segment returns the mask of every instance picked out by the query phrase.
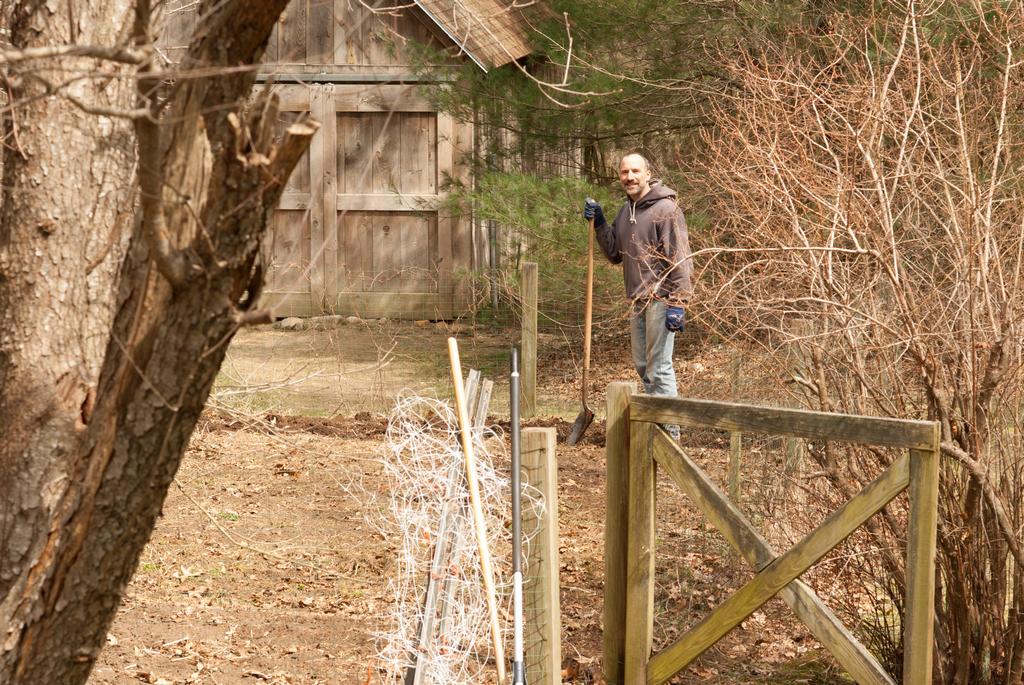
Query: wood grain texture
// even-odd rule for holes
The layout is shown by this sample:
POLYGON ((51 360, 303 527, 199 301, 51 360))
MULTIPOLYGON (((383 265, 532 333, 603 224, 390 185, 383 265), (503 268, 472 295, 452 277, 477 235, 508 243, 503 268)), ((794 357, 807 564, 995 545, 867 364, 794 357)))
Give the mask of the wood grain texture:
POLYGON ((935 424, 931 422, 869 417, 791 409, 770 408, 748 405, 689 399, 648 396, 636 396, 631 406, 632 420, 716 428, 722 430, 760 433, 914 449, 927 449, 931 447, 935 424))
POLYGON ((339 211, 344 211, 431 212, 436 211, 442 199, 437 195, 391 194, 379 194, 367 193, 365 194, 338 194, 336 200, 339 211))
MULTIPOLYGON (((310 295, 314 303, 321 306, 326 300, 327 278, 323 257, 326 231, 325 224, 326 213, 324 203, 326 196, 323 185, 328 162, 323 137, 323 129, 332 127, 322 127, 315 136, 307 152, 308 160, 310 202, 310 241, 308 270, 310 285, 310 295)), ((316 86, 311 88, 310 102, 310 113, 321 122, 327 104, 326 92, 323 87, 316 86)), ((304 160, 299 161, 300 166, 304 160)), ((328 161, 333 163, 333 158, 328 161)))
POLYGON ((933 665, 936 537, 939 467, 939 434, 936 428, 933 450, 912 450, 910 457, 911 482, 909 491, 910 499, 910 513, 908 523, 907 562, 907 586, 904 643, 904 681, 906 685, 931 685, 933 665))
POLYGON ((653 612, 655 541, 655 466, 651 449, 656 429, 654 424, 630 421, 628 509, 629 513, 627 551, 626 616, 623 684, 628 685, 644 685, 647 681, 647 667, 653 639, 653 612))
POLYGON ((334 32, 335 28, 334 15, 334 0, 308 0, 307 32, 306 41, 307 49, 306 64, 329 64, 333 62, 334 54, 334 32))
POLYGON ((628 529, 629 447, 629 400, 638 388, 634 382, 614 382, 608 385, 606 393, 606 434, 605 449, 606 461, 604 557, 603 650, 603 667, 606 684, 615 685, 623 682, 624 657, 625 645, 628 529))
POLYGON ((392 112, 362 114, 371 122, 372 129, 371 176, 370 193, 395 193, 399 191, 397 184, 397 174, 401 163, 400 154, 400 138, 397 124, 400 115, 392 112))
MULTIPOLYGON (((761 570, 778 557, 777 553, 738 509, 676 443, 659 434, 655 442, 654 453, 657 462, 698 507, 729 543, 755 570, 761 570)), ((795 580, 780 590, 779 595, 850 675, 861 685, 895 685, 894 681, 877 660, 855 637, 808 586, 800 580, 795 580)))
POLYGON ((365 9, 360 3, 349 0, 334 0, 336 29, 334 36, 334 56, 333 61, 335 66, 365 64, 364 52, 362 45, 362 29, 365 9))
POLYGON ((337 299, 340 267, 338 256, 340 224, 337 208, 338 176, 338 125, 330 87, 324 86, 318 102, 319 106, 316 115, 324 124, 321 129, 323 156, 322 200, 323 222, 323 242, 319 249, 322 254, 320 259, 324 273, 324 292, 321 307, 324 311, 332 312, 329 303, 337 299))
POLYGON ((647 671, 647 684, 658 685, 666 681, 691 662, 831 550, 905 488, 909 481, 909 455, 904 455, 895 462, 880 476, 840 508, 815 530, 796 544, 787 552, 770 563, 753 579, 737 591, 685 635, 651 659, 647 671))
POLYGON ((339 281, 338 290, 342 292, 361 292, 370 290, 374 276, 373 253, 374 244, 372 215, 365 212, 349 212, 342 213, 339 222, 341 230, 338 241, 341 251, 339 257, 345 267, 339 273, 339 281))
POLYGON ((524 583, 524 624, 530 626, 530 639, 526 641, 524 654, 527 670, 527 682, 538 685, 561 685, 561 635, 559 581, 559 554, 556 437, 555 428, 525 428, 522 433, 522 481, 525 486, 535 488, 541 495, 545 506, 539 510, 529 506, 523 509, 523 529, 538 531, 529 548, 524 583))
POLYGON ((330 304, 331 311, 337 314, 347 316, 352 315, 365 318, 424 319, 443 319, 442 315, 450 306, 450 298, 436 293, 349 292, 340 294, 336 301, 330 304))
POLYGON ((307 15, 306 0, 292 0, 282 14, 278 26, 279 41, 278 54, 279 62, 283 64, 306 64, 306 39, 307 15))

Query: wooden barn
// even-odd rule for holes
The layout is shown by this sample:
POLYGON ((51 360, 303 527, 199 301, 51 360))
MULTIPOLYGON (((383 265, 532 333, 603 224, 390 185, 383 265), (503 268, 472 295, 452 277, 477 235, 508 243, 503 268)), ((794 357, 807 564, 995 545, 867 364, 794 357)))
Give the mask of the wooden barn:
MULTIPOLYGON (((450 65, 471 62, 476 69, 491 70, 528 55, 529 49, 521 17, 500 0, 417 0, 413 4, 370 0, 292 0, 272 36, 258 82, 276 89, 282 99, 283 124, 308 113, 323 124, 292 176, 274 218, 267 254, 269 265, 265 301, 278 315, 301 316, 339 314, 375 318, 451 319, 463 313, 470 304, 462 281, 480 266, 475 256, 483 251, 471 217, 444 207, 445 184, 450 178, 469 184, 474 142, 473 126, 436 109, 427 89, 445 87, 442 75, 450 65), (412 68, 425 45, 444 55, 434 69, 412 68)), ((167 26, 159 43, 169 61, 176 62, 193 32, 196 21, 194 0, 174 0, 168 9, 167 26)))

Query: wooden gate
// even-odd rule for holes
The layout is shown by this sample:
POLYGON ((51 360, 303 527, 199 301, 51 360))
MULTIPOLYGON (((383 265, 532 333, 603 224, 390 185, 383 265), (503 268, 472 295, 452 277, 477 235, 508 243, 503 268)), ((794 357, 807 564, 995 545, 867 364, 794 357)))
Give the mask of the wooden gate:
POLYGON ((938 423, 768 408, 727 403, 634 395, 631 384, 613 383, 608 389, 608 516, 606 526, 605 641, 605 671, 609 684, 660 685, 682 670, 777 593, 860 685, 896 685, 894 680, 806 584, 797 578, 905 489, 909 488, 903 684, 924 685, 932 683, 932 666, 939 445, 938 423), (733 431, 755 432, 817 440, 828 440, 907 449, 882 474, 785 553, 777 554, 726 496, 657 424, 668 424, 733 431), (673 644, 652 655, 655 542, 655 464, 662 467, 758 574, 673 644))

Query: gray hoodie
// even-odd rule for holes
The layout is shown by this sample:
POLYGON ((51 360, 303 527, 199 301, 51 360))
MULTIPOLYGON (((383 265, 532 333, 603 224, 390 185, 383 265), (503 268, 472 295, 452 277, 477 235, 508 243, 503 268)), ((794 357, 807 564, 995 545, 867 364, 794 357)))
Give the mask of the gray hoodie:
POLYGON ((597 241, 610 261, 615 264, 622 263, 627 297, 634 302, 644 302, 653 297, 681 307, 688 302, 692 294, 691 278, 692 268, 686 223, 682 212, 677 204, 675 191, 653 180, 649 192, 634 204, 628 197, 612 223, 595 228, 597 241))

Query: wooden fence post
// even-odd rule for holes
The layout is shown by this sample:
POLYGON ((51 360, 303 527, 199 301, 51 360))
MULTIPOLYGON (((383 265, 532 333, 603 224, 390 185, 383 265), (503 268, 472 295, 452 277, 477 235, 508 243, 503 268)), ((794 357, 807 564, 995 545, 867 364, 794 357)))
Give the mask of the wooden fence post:
POLYGON ((527 672, 527 682, 533 685, 561 685, 561 641, 559 579, 559 553, 556 439, 556 430, 552 428, 525 428, 522 433, 522 478, 524 486, 535 488, 541 496, 543 504, 539 511, 532 507, 525 507, 522 512, 524 531, 537 531, 529 548, 524 584, 524 625, 527 629, 524 639, 524 656, 527 672))
POLYGON ((522 411, 522 418, 531 418, 537 414, 537 331, 538 309, 538 265, 533 262, 523 262, 521 269, 522 326, 521 337, 522 366, 521 371, 522 411))
POLYGON ((939 437, 937 424, 933 450, 910 450, 909 511, 907 545, 907 587, 905 604, 904 659, 904 685, 932 685, 934 625, 936 534, 939 467, 939 437))
POLYGON ((628 525, 629 451, 629 426, 628 409, 630 396, 636 392, 636 384, 632 382, 613 382, 608 385, 606 396, 606 502, 605 521, 603 631, 603 671, 607 685, 622 685, 624 663, 628 525))
POLYGON ((624 658, 624 685, 647 685, 646 673, 653 640, 653 614, 656 519, 655 514, 655 465, 652 449, 655 428, 653 423, 630 421, 629 485, 628 506, 629 511, 627 553, 626 636, 624 658))

